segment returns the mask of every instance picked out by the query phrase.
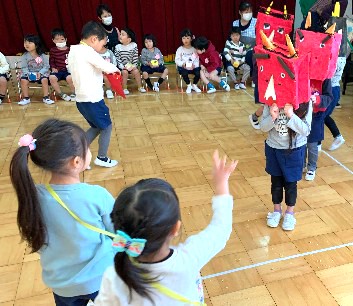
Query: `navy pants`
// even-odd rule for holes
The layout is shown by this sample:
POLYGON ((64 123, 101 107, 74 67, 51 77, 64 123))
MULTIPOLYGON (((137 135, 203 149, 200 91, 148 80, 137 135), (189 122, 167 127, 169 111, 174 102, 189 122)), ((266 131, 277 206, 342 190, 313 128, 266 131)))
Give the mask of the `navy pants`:
POLYGON ((64 297, 57 295, 54 293, 53 293, 56 306, 86 306, 89 301, 90 300, 94 301, 98 294, 98 291, 95 292, 91 294, 83 295, 72 297, 64 297))

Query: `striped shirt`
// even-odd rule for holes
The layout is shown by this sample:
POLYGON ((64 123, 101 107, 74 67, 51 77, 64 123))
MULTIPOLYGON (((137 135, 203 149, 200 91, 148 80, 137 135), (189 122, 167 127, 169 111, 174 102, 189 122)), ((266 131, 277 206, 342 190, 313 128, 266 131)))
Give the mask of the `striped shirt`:
POLYGON ((49 60, 49 64, 51 69, 55 68, 56 69, 59 71, 62 71, 67 70, 67 63, 68 63, 67 59, 70 49, 68 46, 66 49, 60 49, 56 47, 54 47, 50 49, 49 60))
POLYGON ((227 40, 225 45, 224 52, 226 58, 229 62, 232 59, 239 62, 245 62, 245 58, 246 52, 245 45, 241 42, 239 40, 238 44, 234 43, 233 41, 229 41, 227 40))
POLYGON ((131 44, 125 45, 120 44, 115 47, 115 53, 114 53, 116 57, 117 63, 119 69, 124 69, 125 65, 129 63, 133 64, 133 65, 137 66, 138 62, 138 51, 137 44, 134 42, 129 43, 131 44))

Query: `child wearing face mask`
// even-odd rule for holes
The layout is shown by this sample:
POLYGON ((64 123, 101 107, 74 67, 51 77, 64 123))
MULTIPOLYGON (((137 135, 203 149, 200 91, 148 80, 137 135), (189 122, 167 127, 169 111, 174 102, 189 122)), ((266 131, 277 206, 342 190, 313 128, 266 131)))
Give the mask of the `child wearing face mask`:
POLYGON ((68 61, 67 60, 70 49, 67 45, 67 38, 65 32, 61 29, 54 29, 51 34, 52 36, 52 40, 56 46, 50 49, 49 61, 51 72, 49 78, 51 86, 53 87, 55 91, 63 100, 68 101, 76 101, 75 90, 71 75, 68 71, 67 68, 68 61), (62 80, 66 80, 70 88, 71 94, 69 95, 61 91, 60 86, 58 82, 62 80))

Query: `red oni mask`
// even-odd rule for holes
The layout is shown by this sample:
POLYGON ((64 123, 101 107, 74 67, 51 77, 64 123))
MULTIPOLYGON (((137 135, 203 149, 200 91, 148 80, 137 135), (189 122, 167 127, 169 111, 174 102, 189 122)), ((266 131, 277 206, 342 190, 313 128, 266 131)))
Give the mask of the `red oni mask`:
POLYGON ((309 81, 309 66, 310 54, 306 54, 298 56, 289 57, 288 47, 284 45, 276 45, 273 51, 264 48, 262 44, 255 47, 255 56, 258 68, 258 86, 260 102, 264 103, 270 106, 275 102, 281 109, 288 103, 292 104, 294 109, 298 108, 300 103, 304 103, 309 101, 311 93, 309 81))
MULTIPOLYGON (((267 10, 261 6, 259 13, 258 11, 256 26, 256 33, 259 33, 260 33, 260 30, 263 30, 267 37, 270 37, 272 32, 274 33, 274 37, 271 40, 276 43, 282 44, 286 44, 285 34, 290 34, 292 30, 294 20, 294 16, 289 14, 284 14, 283 12, 268 8, 267 10)), ((256 37, 256 45, 261 45, 261 37, 257 34, 256 37)))

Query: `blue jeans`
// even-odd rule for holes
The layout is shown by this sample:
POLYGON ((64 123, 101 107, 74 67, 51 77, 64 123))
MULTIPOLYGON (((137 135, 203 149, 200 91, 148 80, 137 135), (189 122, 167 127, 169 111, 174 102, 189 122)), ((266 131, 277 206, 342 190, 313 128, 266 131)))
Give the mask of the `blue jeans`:
POLYGON ((335 138, 341 135, 339 130, 334 120, 331 116, 332 113, 340 99, 340 86, 334 86, 336 87, 332 87, 333 100, 332 101, 328 107, 325 112, 325 118, 324 120, 325 124, 329 129, 333 137, 335 138))
POLYGON ((307 170, 310 171, 315 171, 317 167, 318 155, 318 142, 314 142, 310 143, 307 143, 307 148, 304 161, 304 168, 307 164, 307 170), (306 161, 307 159, 307 163, 306 161))
POLYGON ((95 292, 90 294, 77 296, 73 297, 64 297, 57 295, 54 293, 53 293, 56 306, 86 306, 89 301, 90 300, 94 301, 98 294, 98 291, 95 292))

